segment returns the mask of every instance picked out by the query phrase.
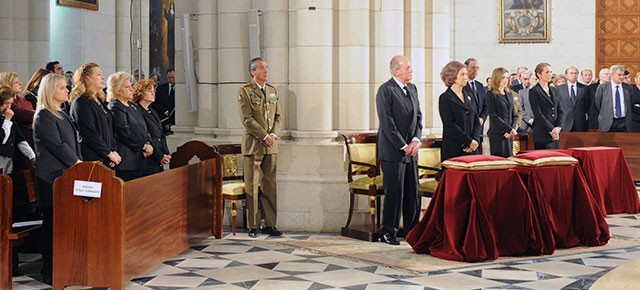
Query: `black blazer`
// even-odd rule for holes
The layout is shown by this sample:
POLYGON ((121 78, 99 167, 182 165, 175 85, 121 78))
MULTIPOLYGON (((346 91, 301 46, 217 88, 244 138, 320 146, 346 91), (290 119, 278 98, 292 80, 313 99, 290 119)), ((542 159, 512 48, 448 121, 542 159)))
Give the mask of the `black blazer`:
POLYGON ((559 100, 564 113, 562 125, 563 131, 574 131, 579 132, 588 130, 587 115, 590 105, 585 100, 585 96, 586 90, 584 85, 580 86, 576 84, 576 97, 574 102, 570 96, 569 87, 568 83, 559 86, 557 88, 559 100))
POLYGON ((487 91, 487 104, 490 120, 488 134, 494 134, 503 135, 506 133, 510 133, 512 129, 515 129, 518 117, 515 109, 514 108, 514 101, 512 93, 508 91, 504 95, 496 94, 491 91, 487 91))
POLYGON ((142 106, 138 105, 138 107, 142 113, 150 136, 151 144, 153 147, 154 151, 152 155, 148 157, 146 161, 147 169, 150 169, 156 167, 161 167, 160 161, 164 156, 166 154, 170 154, 167 144, 165 135, 163 131, 163 127, 160 121, 160 118, 157 113, 153 108, 149 107, 146 111, 142 106))
MULTIPOLYGON (((34 131, 33 136, 35 144, 36 159, 35 176, 41 179, 52 185, 55 179, 63 174, 63 170, 73 166, 77 161, 82 159, 81 151, 77 136, 76 130, 67 114, 60 110, 59 112, 63 119, 58 119, 52 112, 46 109, 41 109, 36 114, 34 122, 34 131)), ((41 206, 52 206, 52 196, 43 196, 39 195, 38 201, 41 206)), ((44 194, 39 191, 38 194, 44 194)))
POLYGON ((116 170, 135 171, 140 171, 144 170, 146 162, 142 150, 146 142, 151 143, 147 127, 143 115, 142 111, 135 103, 129 103, 129 106, 125 106, 122 102, 115 100, 109 103, 108 107, 111 111, 113 115, 113 120, 114 134, 116 138, 117 150, 121 157, 121 163, 116 166, 116 170))
POLYGON ((154 108, 161 118, 161 120, 167 119, 166 121, 162 121, 162 124, 175 124, 175 111, 174 113, 175 105, 175 85, 170 95, 169 92, 169 83, 165 83, 157 87, 156 94, 156 101, 150 105, 154 108))
MULTIPOLYGON (((377 92, 376 101, 378 117, 380 122, 379 126, 377 146, 378 158, 385 161, 400 162, 409 158, 401 148, 405 145, 410 143, 414 137, 420 139, 422 130, 422 122, 416 86, 410 83, 407 84, 408 95, 405 95, 402 88, 391 78, 390 80, 381 85, 377 92)), ((412 159, 417 162, 417 156, 410 159, 412 159)))
POLYGON ((471 95, 467 92, 463 90, 465 102, 462 102, 454 92, 449 88, 439 96, 439 111, 443 126, 443 132, 441 154, 441 161, 451 158, 461 156, 467 154, 462 150, 469 146, 472 140, 480 141, 481 129, 474 102, 471 95))
POLYGON ((549 86, 550 97, 539 84, 538 84, 529 90, 529 99, 534 116, 533 137, 535 143, 541 143, 545 144, 553 142, 551 135, 548 133, 555 127, 561 127, 564 114, 560 105, 558 95, 556 88, 549 86))
POLYGON ((632 121, 633 126, 631 131, 640 131, 640 90, 634 85, 630 85, 629 88, 630 95, 631 101, 631 107, 632 105, 631 112, 632 121))
MULTIPOLYGON (((485 121, 487 120, 488 110, 486 102, 486 95, 487 93, 481 82, 473 80, 476 87, 476 92, 477 96, 473 99, 476 104, 476 110, 477 116, 485 121)), ((463 88, 468 92, 464 94, 466 95, 467 93, 474 97, 473 89, 471 87, 470 80, 467 85, 463 88)), ((485 126, 482 124, 481 129, 485 126)))
POLYGON ((107 156, 111 151, 117 151, 116 143, 113 131, 113 119, 111 113, 103 102, 97 102, 90 99, 86 96, 76 96, 73 101, 70 109, 71 119, 75 124, 80 136, 80 145, 84 161, 101 161, 108 167, 110 162, 107 156))

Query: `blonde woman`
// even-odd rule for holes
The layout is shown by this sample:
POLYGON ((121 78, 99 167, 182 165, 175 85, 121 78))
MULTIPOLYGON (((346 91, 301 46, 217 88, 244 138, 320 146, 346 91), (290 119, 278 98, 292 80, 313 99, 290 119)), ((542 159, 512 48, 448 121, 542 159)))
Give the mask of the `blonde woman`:
POLYGON ((120 163, 121 157, 117 151, 113 128, 113 118, 105 103, 105 97, 102 90, 104 82, 104 77, 100 68, 96 63, 86 63, 79 67, 74 74, 74 87, 71 93, 71 105, 70 112, 71 118, 75 124, 81 138, 80 145, 83 157, 85 161, 101 161, 106 165, 112 168, 120 163))
POLYGON ((51 284, 53 275, 52 271, 53 215, 53 183, 56 178, 62 175, 64 169, 68 168, 81 161, 81 153, 76 131, 67 114, 61 110, 61 105, 68 100, 68 92, 64 76, 55 74, 48 74, 42 78, 38 92, 39 100, 37 104, 37 110, 34 121, 34 140, 36 148, 37 160, 35 171, 36 179, 36 186, 38 197, 38 204, 43 220, 43 228, 41 236, 43 261, 41 275, 45 283, 51 284))
POLYGON ((134 100, 142 111, 151 139, 151 144, 155 150, 152 155, 147 158, 146 166, 144 176, 160 172, 162 171, 164 165, 169 164, 171 157, 168 148, 165 135, 163 131, 163 126, 160 118, 157 112, 150 106, 155 100, 155 83, 152 79, 138 81, 134 86, 134 100))
POLYGON ((17 154, 13 156, 12 166, 14 171, 19 171, 28 169, 32 169, 35 161, 35 154, 33 154, 33 132, 32 127, 35 109, 31 103, 24 97, 19 95, 22 91, 23 85, 19 78, 18 74, 14 72, 0 72, 0 86, 12 87, 14 99, 10 109, 14 112, 14 114, 11 120, 13 127, 14 125, 21 136, 15 136, 18 138, 25 141, 29 148, 23 147, 23 145, 19 145, 19 150, 24 154, 17 154))
POLYGON ((126 181, 141 177, 143 176, 146 161, 145 158, 153 154, 154 151, 143 115, 141 111, 133 102, 133 95, 134 91, 131 81, 132 76, 125 72, 118 72, 109 76, 108 81, 107 98, 109 102, 108 108, 110 109, 113 115, 113 120, 114 132, 117 142, 117 148, 122 157, 122 161, 116 168, 116 175, 126 181))

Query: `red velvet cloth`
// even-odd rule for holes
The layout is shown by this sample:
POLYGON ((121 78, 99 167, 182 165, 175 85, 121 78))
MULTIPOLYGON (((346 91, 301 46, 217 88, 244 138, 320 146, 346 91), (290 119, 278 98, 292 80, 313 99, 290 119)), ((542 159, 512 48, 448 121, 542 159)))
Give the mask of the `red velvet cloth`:
POLYGON ((621 149, 616 147, 583 147, 579 148, 570 148, 573 156, 580 161, 581 167, 593 195, 600 206, 603 213, 609 214, 624 213, 636 213, 640 212, 640 203, 637 190, 634 183, 628 164, 621 149))
POLYGON ((445 171, 423 218, 406 236, 406 240, 417 254, 428 253, 436 257, 451 260, 472 262, 498 258, 501 255, 542 255, 542 236, 531 200, 525 186, 515 170, 460 171, 451 169, 445 171))
POLYGON ((535 207, 544 241, 544 254, 552 254, 556 247, 561 248, 573 247, 578 245, 595 246, 606 244, 610 238, 608 225, 605 220, 604 215, 590 191, 582 173, 577 164, 573 165, 559 166, 531 167, 519 166, 514 169, 519 172, 530 194, 535 207))

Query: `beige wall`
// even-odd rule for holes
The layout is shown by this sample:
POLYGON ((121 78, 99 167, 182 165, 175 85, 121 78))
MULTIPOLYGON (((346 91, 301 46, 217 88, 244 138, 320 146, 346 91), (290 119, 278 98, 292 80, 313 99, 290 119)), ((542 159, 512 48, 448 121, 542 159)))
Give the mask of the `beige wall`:
POLYGON ((462 61, 469 57, 476 57, 479 61, 481 66, 479 76, 483 81, 489 76, 494 68, 501 66, 513 72, 518 66, 525 65, 532 71, 538 62, 544 61, 550 63, 555 73, 562 73, 567 66, 574 65, 580 69, 587 68, 595 69, 595 0, 582 1, 576 0, 550 1, 551 5, 550 32, 551 42, 540 44, 498 44, 499 20, 499 1, 452 0, 451 52, 452 58, 462 61))

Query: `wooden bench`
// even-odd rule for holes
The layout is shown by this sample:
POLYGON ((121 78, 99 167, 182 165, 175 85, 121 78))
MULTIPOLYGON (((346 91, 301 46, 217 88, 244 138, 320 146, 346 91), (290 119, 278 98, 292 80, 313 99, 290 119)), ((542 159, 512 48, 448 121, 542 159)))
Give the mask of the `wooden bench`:
POLYGON ((99 163, 83 162, 68 169, 54 183, 54 266, 53 289, 62 289, 67 286, 82 286, 107 287, 121 290, 128 281, 147 272, 164 261, 186 250, 191 246, 214 234, 218 238, 222 237, 221 203, 222 166, 220 156, 210 147, 198 142, 188 145, 182 146, 172 156, 172 169, 160 173, 126 182, 116 177, 113 171, 99 163), (102 190, 101 197, 91 199, 73 195, 74 180, 100 182, 102 190), (214 157, 196 163, 179 167, 175 164, 186 164, 197 154, 214 157), (193 153, 192 148, 200 148, 193 153))
POLYGON ((13 228, 13 207, 17 205, 32 204, 36 202, 36 196, 33 170, 27 170, 23 171, 15 172, 8 175, 0 175, 0 289, 11 289, 12 285, 13 263, 13 248, 21 244, 25 238, 32 234, 40 225, 27 226, 18 228, 13 228))
MULTIPOLYGON (((633 177, 636 181, 640 179, 640 146, 638 146, 638 140, 640 140, 640 132, 609 133, 595 132, 561 132, 560 137, 560 148, 564 149, 576 147, 605 146, 621 148, 626 158, 633 177)), ((532 133, 530 132, 527 134, 519 134, 515 140, 519 141, 520 150, 534 150, 534 146, 532 133)))

